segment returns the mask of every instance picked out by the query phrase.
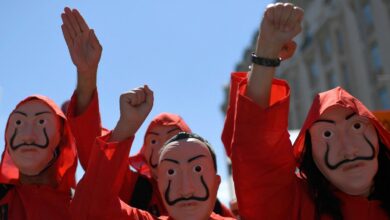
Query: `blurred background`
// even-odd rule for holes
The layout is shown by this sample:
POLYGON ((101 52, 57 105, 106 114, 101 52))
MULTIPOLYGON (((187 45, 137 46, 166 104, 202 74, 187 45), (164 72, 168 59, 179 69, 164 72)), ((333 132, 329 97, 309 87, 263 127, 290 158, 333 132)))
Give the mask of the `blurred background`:
MULTIPOLYGON (((119 116, 119 95, 123 92, 147 83, 155 92, 155 103, 152 111, 137 135, 130 154, 135 154, 141 148, 146 127, 154 116, 161 112, 171 112, 181 115, 193 131, 208 139, 217 152, 218 171, 223 179, 218 196, 226 205, 234 195, 231 180, 230 166, 220 139, 224 118, 230 73, 234 71, 247 71, 250 64, 250 54, 254 49, 259 25, 266 5, 274 1, 263 1, 206 0, 188 1, 171 0, 161 1, 90 1, 17 1, 0 2, 0 28, 1 32, 0 51, 0 131, 4 133, 6 121, 14 106, 25 97, 34 94, 42 94, 51 97, 59 106, 70 97, 76 85, 76 70, 71 60, 61 32, 61 14, 65 6, 78 9, 95 32, 104 49, 98 72, 98 85, 103 125, 110 130, 114 127, 119 116)), ((314 94, 340 85, 357 97, 380 117, 383 122, 390 124, 389 114, 390 104, 390 34, 390 0, 302 0, 293 2, 305 9, 304 30, 297 38, 298 48, 294 57, 284 62, 278 70, 278 76, 289 81, 291 88, 290 120, 291 138, 294 138, 304 119, 314 94)), ((78 179, 83 175, 83 169, 77 171, 78 179)), ((4 146, 4 139, 0 139, 0 146, 4 146)))

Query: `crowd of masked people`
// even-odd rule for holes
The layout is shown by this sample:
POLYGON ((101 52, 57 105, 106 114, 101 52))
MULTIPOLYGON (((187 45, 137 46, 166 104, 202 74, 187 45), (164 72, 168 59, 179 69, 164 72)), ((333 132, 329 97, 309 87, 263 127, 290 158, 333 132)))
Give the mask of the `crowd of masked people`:
POLYGON ((143 145, 138 154, 129 156, 135 135, 153 108, 154 96, 152 89, 145 84, 120 95, 120 116, 114 129, 109 131, 101 124, 97 83, 97 72, 102 50, 98 38, 79 12, 75 9, 65 8, 62 14, 62 32, 72 60, 77 69, 77 86, 66 108, 62 110, 46 96, 32 95, 19 102, 9 116, 5 132, 5 146, 0 165, 0 219, 33 220, 52 219, 129 219, 220 220, 224 219, 265 220, 291 219, 320 220, 390 219, 390 134, 379 122, 367 107, 340 86, 316 95, 305 121, 295 142, 291 144, 288 131, 290 88, 286 81, 275 78, 275 72, 280 63, 292 56, 297 46, 293 39, 302 31, 303 9, 290 3, 275 3, 267 6, 260 24, 256 47, 252 54, 250 72, 232 72, 226 119, 221 137, 227 156, 231 159, 238 211, 233 214, 231 210, 219 201, 216 196, 221 179, 217 172, 216 156, 210 143, 190 128, 178 114, 163 112, 154 117, 145 132, 143 145), (76 185, 75 176, 78 160, 86 173, 76 185))

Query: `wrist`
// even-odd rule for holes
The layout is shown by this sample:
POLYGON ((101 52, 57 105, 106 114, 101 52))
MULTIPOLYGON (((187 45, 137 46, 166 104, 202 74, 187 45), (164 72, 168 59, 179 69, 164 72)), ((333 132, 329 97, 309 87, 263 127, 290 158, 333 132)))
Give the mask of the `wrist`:
POLYGON ((92 74, 81 74, 78 72, 77 80, 77 84, 76 88, 77 92, 82 94, 85 93, 89 93, 93 92, 96 88, 97 82, 96 73, 92 74))
POLYGON ((135 130, 132 125, 132 123, 127 120, 119 119, 116 126, 113 131, 111 138, 111 141, 122 141, 135 135, 135 130))
POLYGON ((265 39, 261 37, 259 37, 256 48, 255 53, 256 56, 261 57, 273 59, 279 58, 279 55, 281 50, 283 46, 283 43, 277 42, 270 40, 265 39))
POLYGON ((77 68, 77 73, 78 79, 88 80, 92 80, 96 79, 97 75, 97 68, 87 69, 83 69, 77 68))

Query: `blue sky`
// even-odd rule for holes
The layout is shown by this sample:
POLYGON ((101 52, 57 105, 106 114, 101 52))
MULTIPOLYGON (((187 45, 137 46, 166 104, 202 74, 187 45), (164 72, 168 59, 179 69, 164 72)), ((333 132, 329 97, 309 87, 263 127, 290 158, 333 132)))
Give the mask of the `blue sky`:
MULTIPOLYGON (((224 202, 228 201, 229 195, 226 191, 227 175, 225 153, 220 139, 224 118, 220 108, 224 100, 223 88, 229 81, 230 73, 241 59, 245 48, 250 44, 254 33, 258 28, 264 8, 272 1, 208 0, 184 1, 175 0, 155 1, 131 1, 127 0, 109 1, 55 1, 44 0, 40 1, 1 1, 0 6, 0 28, 1 32, 0 51, 0 131, 4 132, 5 124, 9 114, 17 103, 25 97, 34 94, 42 94, 50 97, 59 105, 71 96, 76 84, 76 70, 71 60, 60 28, 61 22, 60 14, 65 6, 78 9, 95 32, 103 47, 103 53, 98 72, 98 88, 100 92, 100 101, 102 120, 105 127, 112 129, 115 125, 119 116, 119 95, 123 92, 147 83, 155 93, 155 102, 153 110, 139 131, 131 151, 132 155, 137 152, 142 144, 143 136, 146 126, 154 116, 163 111, 180 114, 194 131, 209 140, 216 150, 218 163, 218 170, 224 181, 219 196, 224 202)), ((4 146, 4 140, 0 139, 0 146, 4 146)))

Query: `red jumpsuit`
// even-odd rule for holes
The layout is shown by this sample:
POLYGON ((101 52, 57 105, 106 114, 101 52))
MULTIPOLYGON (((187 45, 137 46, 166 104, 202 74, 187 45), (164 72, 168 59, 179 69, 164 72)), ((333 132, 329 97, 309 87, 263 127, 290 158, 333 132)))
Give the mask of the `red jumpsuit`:
MULTIPOLYGON (((390 136, 375 118, 370 111, 354 98, 339 87, 319 95, 315 99, 302 129, 293 147, 289 139, 288 126, 289 100, 290 93, 288 85, 285 81, 274 79, 271 91, 270 106, 264 109, 260 107, 244 95, 247 83, 246 73, 234 73, 232 76, 230 101, 224 132, 222 136, 227 151, 231 153, 233 168, 233 176, 236 188, 236 193, 241 217, 248 220, 257 219, 301 219, 310 220, 315 219, 315 206, 309 193, 307 183, 294 173, 302 153, 305 133, 324 111, 331 106, 337 105, 350 108, 360 115, 368 117, 376 128, 382 142, 389 148, 390 144, 390 136)), ((335 189, 334 193, 341 200, 341 209, 344 219, 390 219, 380 205, 380 201, 357 196, 351 196, 335 189)), ((329 219, 329 216, 321 216, 321 219, 329 219)))
MULTIPOLYGON (((156 217, 148 212, 135 208, 131 207, 121 200, 118 196, 121 187, 123 183, 123 179, 128 169, 128 157, 131 145, 134 137, 121 142, 106 142, 109 140, 111 133, 104 136, 97 138, 90 156, 90 163, 84 176, 77 186, 76 193, 73 201, 71 210, 73 219, 114 219, 118 220, 123 219, 171 219, 167 216, 156 217)), ((230 219, 230 218, 222 217, 212 212, 209 218, 215 220, 230 219)))
MULTIPOLYGON (((151 173, 145 159, 142 154, 144 150, 146 134, 144 140, 144 144, 139 153, 134 156, 129 157, 128 164, 138 172, 131 171, 129 167, 125 173, 119 196, 124 202, 134 207, 146 210, 157 216, 167 214, 157 187, 156 181, 151 177, 151 173)), ((102 127, 99 108, 97 91, 95 91, 91 101, 86 110, 81 115, 75 116, 76 100, 76 95, 73 95, 68 110, 68 117, 76 140, 78 144, 78 152, 81 164, 85 168, 87 167, 94 141, 96 137, 107 134, 108 131, 102 127)), ((149 125, 145 133, 145 134, 156 126, 161 125, 167 126, 172 125, 179 127, 181 131, 191 132, 190 128, 180 116, 169 113, 161 113, 154 118, 149 125)), ((233 216, 230 210, 221 203, 220 209, 223 216, 233 216)))
POLYGON ((60 152, 58 157, 52 166, 56 166, 58 186, 57 189, 47 185, 20 184, 19 179, 19 169, 14 165, 6 147, 4 150, 0 166, 0 184, 1 189, 0 212, 0 219, 27 220, 39 220, 46 219, 50 220, 57 219, 70 219, 70 214, 69 209, 72 195, 71 188, 75 188, 75 173, 77 164, 76 149, 74 140, 67 120, 59 107, 51 100, 43 96, 30 96, 19 103, 17 107, 26 102, 33 99, 39 99, 46 103, 57 115, 63 119, 64 125, 64 132, 61 143, 59 146, 60 152))

